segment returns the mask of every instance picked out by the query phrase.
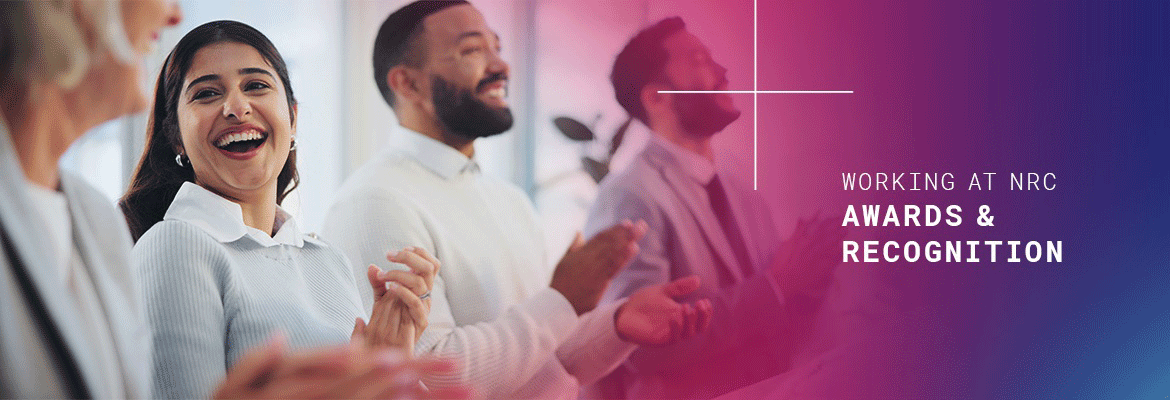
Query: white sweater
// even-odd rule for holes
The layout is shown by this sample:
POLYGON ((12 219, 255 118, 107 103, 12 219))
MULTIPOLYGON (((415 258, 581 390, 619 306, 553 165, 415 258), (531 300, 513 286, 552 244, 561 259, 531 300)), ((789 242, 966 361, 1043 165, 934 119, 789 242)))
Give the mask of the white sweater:
POLYGON ((240 206, 194 184, 186 183, 177 194, 164 219, 146 232, 134 247, 132 257, 141 275, 148 320, 153 333, 154 369, 154 397, 175 398, 206 398, 238 358, 277 332, 283 332, 291 348, 301 348, 342 343, 348 340, 356 317, 364 316, 354 277, 343 254, 313 237, 301 234, 286 212, 278 209, 277 234, 270 238, 263 232, 244 225, 240 206))
POLYGON ((348 178, 327 216, 323 234, 356 262, 353 267, 354 276, 364 276, 368 264, 390 267, 384 256, 386 249, 396 250, 406 246, 419 246, 436 255, 442 265, 433 289, 433 300, 428 327, 416 347, 417 354, 432 353, 453 358, 462 369, 459 376, 423 377, 427 385, 469 384, 477 394, 490 398, 576 398, 580 385, 596 380, 616 367, 636 347, 618 339, 614 330, 614 311, 621 303, 614 303, 578 317, 568 301, 549 285, 552 272, 545 255, 544 242, 533 207, 523 192, 509 183, 482 175, 475 161, 442 143, 405 129, 398 129, 396 142, 348 178))

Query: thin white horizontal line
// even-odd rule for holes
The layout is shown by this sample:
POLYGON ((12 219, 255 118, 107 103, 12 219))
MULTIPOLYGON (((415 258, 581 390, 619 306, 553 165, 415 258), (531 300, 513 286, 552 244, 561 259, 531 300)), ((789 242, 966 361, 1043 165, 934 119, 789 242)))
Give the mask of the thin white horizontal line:
POLYGON ((726 90, 722 91, 714 90, 697 90, 693 91, 675 90, 664 90, 657 93, 701 94, 704 93, 717 93, 740 94, 853 94, 855 91, 831 90, 782 90, 766 91, 744 90, 726 90))

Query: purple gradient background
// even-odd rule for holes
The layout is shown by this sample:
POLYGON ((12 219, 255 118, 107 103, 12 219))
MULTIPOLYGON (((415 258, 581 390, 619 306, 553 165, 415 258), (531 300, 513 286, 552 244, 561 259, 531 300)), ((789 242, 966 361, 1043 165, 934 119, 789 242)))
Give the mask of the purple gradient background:
MULTIPOLYGON (((759 1, 759 90, 855 90, 847 95, 759 94, 759 188, 786 224, 814 213, 842 214, 846 204, 962 205, 963 226, 851 228, 853 240, 1063 240, 1063 263, 1005 263, 1001 247, 1000 262, 843 264, 839 271, 868 274, 881 310, 865 327, 852 326, 865 344, 835 358, 821 377, 795 392, 763 384, 744 393, 768 397, 797 393, 831 397, 1028 398, 1163 397, 1170 394, 1170 250, 1168 162, 1164 151, 1170 147, 1170 4, 1150 2, 759 1), (842 172, 950 172, 956 175, 954 191, 845 192, 840 185, 842 172), (1054 191, 1008 191, 1008 173, 1056 173, 1054 191), (991 191, 967 191, 971 173, 996 172, 991 191), (979 227, 975 222, 979 205, 990 205, 995 227, 979 227)), ((750 20, 737 22, 752 5, 746 0, 712 2, 707 13, 720 22, 717 38, 706 27, 694 30, 732 71, 732 89, 751 89, 742 79, 750 61, 750 20)), ((735 162, 751 163, 750 125, 739 124, 718 141, 735 162)), ((751 95, 735 96, 747 122, 751 117, 751 95)), ((751 169, 744 165, 734 172, 749 183, 751 169)))

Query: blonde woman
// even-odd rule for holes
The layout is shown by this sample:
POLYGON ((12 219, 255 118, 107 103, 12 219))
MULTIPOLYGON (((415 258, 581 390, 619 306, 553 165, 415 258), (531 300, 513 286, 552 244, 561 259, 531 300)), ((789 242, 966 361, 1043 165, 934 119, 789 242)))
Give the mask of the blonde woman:
MULTIPOLYGON (((182 16, 173 2, 143 0, 135 1, 0 1, 0 243, 0 310, 0 398, 150 398, 150 338, 129 257, 131 242, 123 219, 98 192, 77 177, 60 170, 57 163, 69 145, 98 124, 144 109, 148 100, 139 88, 140 65, 161 29, 177 24, 182 16)), ((213 393, 220 398, 295 397, 377 397, 415 393, 415 386, 395 381, 395 376, 445 368, 441 363, 402 361, 399 353, 371 350, 363 346, 339 346, 287 353, 278 339, 242 357, 220 382, 213 393)))

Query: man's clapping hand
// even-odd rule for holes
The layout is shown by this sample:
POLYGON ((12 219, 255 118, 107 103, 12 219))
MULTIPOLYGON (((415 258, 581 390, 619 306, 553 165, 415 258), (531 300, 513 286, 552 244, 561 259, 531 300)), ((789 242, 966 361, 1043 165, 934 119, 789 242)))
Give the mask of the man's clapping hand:
POLYGON ((840 225, 841 218, 823 218, 819 219, 814 216, 810 221, 799 220, 792 236, 781 243, 773 261, 770 271, 786 297, 799 297, 807 299, 820 299, 831 282, 834 270, 840 262, 840 254, 841 242, 846 234, 846 229, 840 225))
POLYGON ((643 288, 634 293, 615 313, 615 328, 622 339, 629 342, 649 346, 664 346, 691 337, 707 328, 710 322, 713 312, 710 300, 703 299, 693 303, 679 303, 677 300, 695 291, 700 286, 700 280, 696 275, 667 283, 643 288))

